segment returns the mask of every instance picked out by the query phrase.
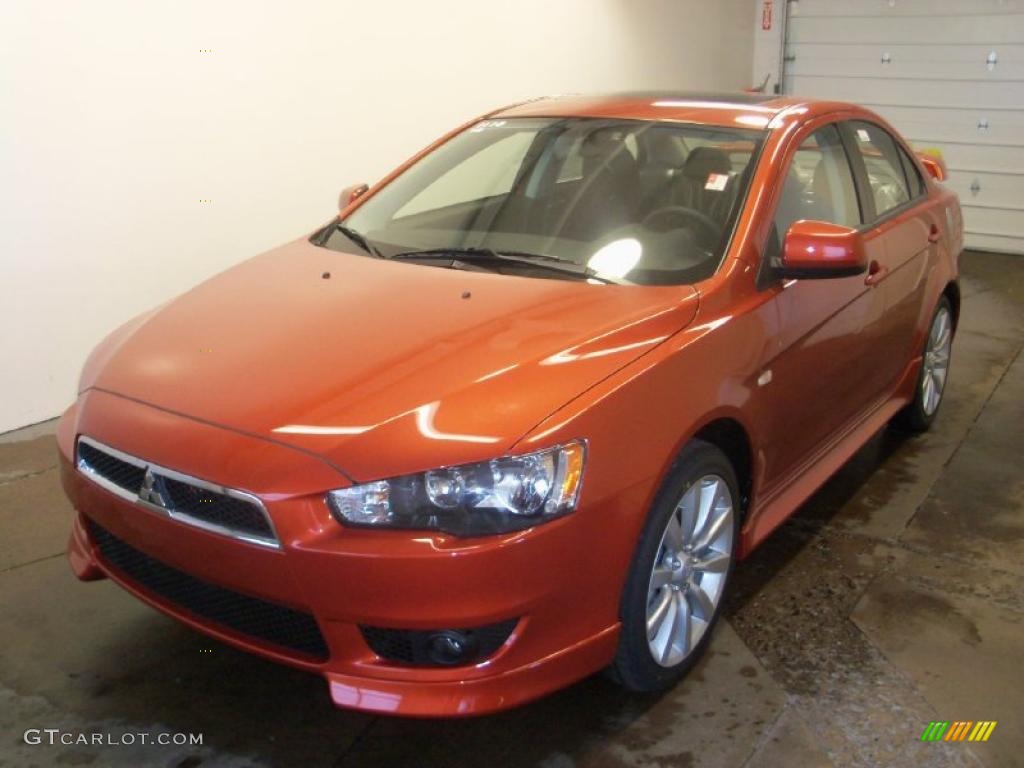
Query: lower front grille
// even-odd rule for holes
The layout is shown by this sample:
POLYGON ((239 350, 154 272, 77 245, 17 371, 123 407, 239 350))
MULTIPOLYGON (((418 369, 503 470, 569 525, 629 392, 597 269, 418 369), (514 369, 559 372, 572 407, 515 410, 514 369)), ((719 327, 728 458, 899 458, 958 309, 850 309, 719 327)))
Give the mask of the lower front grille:
POLYGON ((86 517, 88 531, 105 563, 118 573, 184 611, 228 629, 315 660, 327 660, 328 649, 314 617, 309 614, 249 596, 206 582, 165 564, 134 548, 86 517))

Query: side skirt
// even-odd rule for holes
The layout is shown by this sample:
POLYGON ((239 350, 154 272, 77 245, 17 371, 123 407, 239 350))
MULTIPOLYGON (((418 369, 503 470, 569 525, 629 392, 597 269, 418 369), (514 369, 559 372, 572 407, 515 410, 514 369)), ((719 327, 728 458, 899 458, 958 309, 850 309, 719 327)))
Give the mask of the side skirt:
POLYGON ((865 444, 890 421, 913 396, 922 359, 918 357, 910 362, 894 392, 849 429, 841 433, 818 457, 814 458, 781 487, 753 509, 740 535, 740 559, 745 557, 808 499, 865 444))

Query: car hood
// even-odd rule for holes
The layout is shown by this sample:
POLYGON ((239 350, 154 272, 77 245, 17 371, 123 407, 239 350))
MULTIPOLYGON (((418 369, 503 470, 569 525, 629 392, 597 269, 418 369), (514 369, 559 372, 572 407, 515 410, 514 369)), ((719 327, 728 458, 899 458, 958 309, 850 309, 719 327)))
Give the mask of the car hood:
POLYGON ((554 410, 686 326, 696 313, 697 295, 691 287, 630 287, 522 277, 393 262, 318 248, 302 239, 239 264, 115 332, 94 352, 83 374, 82 388, 95 387, 201 420, 281 442, 324 457, 356 482, 500 455, 554 410))

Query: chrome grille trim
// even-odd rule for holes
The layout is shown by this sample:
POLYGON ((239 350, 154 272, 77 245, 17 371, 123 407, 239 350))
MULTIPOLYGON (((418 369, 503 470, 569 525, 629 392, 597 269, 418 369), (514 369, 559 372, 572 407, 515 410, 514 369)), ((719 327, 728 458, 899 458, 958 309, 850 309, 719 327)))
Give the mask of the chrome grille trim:
POLYGON ((200 518, 176 508, 168 501, 163 505, 152 502, 140 495, 146 483, 133 491, 111 481, 86 460, 76 448, 75 466, 82 475, 109 492, 140 507, 190 526, 259 546, 275 549, 282 549, 273 522, 261 500, 253 494, 227 487, 170 469, 131 455, 84 435, 78 435, 77 442, 109 456, 145 471, 147 477, 166 478, 222 496, 244 502, 259 513, 271 534, 266 536, 222 525, 200 518))

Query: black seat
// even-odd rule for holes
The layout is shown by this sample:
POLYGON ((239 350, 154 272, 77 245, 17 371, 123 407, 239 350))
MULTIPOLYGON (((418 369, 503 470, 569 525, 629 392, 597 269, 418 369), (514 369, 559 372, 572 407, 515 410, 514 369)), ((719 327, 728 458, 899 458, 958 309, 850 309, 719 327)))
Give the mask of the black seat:
POLYGON ((638 205, 640 182, 637 162, 624 143, 621 130, 597 129, 585 137, 580 148, 582 159, 582 176, 575 200, 565 220, 557 229, 560 235, 581 240, 593 240, 606 231, 633 222, 638 205))
POLYGON ((726 153, 714 147, 697 147, 691 151, 674 185, 673 203, 692 209, 704 214, 720 224, 724 224, 731 208, 736 188, 731 163, 726 153), (727 177, 726 182, 720 186, 713 181, 712 175, 727 177))

